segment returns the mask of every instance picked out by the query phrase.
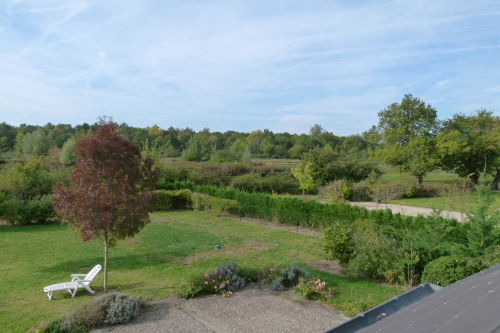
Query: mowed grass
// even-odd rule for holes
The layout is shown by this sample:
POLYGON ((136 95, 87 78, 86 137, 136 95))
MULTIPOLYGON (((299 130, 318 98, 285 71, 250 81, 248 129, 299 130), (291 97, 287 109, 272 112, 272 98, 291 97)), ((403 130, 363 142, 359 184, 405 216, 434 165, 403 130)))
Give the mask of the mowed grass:
MULTIPOLYGON (((109 289, 117 290, 130 295, 151 297, 155 300, 175 296, 179 288, 191 278, 212 270, 219 264, 234 260, 244 269, 265 269, 292 262, 305 266, 324 259, 320 238, 315 237, 212 216, 204 212, 182 211, 152 213, 152 221, 134 238, 119 242, 117 246, 110 250, 109 273, 109 289), (213 247, 217 244, 223 245, 219 251, 213 247)), ((64 225, 53 224, 25 227, 0 227, 0 326, 3 332, 22 332, 38 327, 57 317, 68 313, 93 296, 81 289, 73 299, 64 291, 55 292, 53 300, 49 301, 42 288, 51 284, 69 281, 71 273, 87 273, 95 264, 103 264, 103 245, 98 242, 83 243, 80 237, 64 225)), ((401 293, 401 288, 381 286, 366 281, 347 278, 317 271, 318 275, 336 288, 336 298, 332 301, 338 308, 349 309, 354 303, 369 299, 374 305, 401 293)), ((102 271, 95 279, 92 287, 98 294, 102 292, 103 275, 102 271)))

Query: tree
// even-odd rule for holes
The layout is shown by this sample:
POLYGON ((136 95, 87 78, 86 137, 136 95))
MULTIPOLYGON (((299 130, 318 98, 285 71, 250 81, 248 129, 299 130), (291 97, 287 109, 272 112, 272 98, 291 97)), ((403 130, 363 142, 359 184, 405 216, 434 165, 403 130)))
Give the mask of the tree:
POLYGON ((297 167, 292 168, 292 173, 295 178, 299 181, 300 185, 300 189, 302 189, 302 197, 304 196, 304 192, 314 186, 314 182, 313 178, 311 174, 311 163, 309 162, 304 163, 304 162, 296 166, 297 167))
POLYGON ((186 161, 201 161, 202 157, 202 149, 201 144, 199 138, 197 134, 193 134, 195 135, 191 136, 184 151, 183 152, 181 158, 186 161))
POLYGON ((477 200, 472 212, 467 214, 469 220, 467 233, 468 245, 468 249, 472 257, 476 257, 481 256, 491 251, 499 243, 498 240, 500 233, 497 226, 500 221, 500 214, 497 212, 492 215, 488 214, 488 210, 495 199, 494 195, 489 187, 483 185, 479 185, 476 187, 477 191, 477 200))
POLYGON ((118 240, 133 236, 142 229, 149 220, 149 214, 154 208, 155 197, 150 191, 158 179, 159 171, 153 167, 153 162, 150 158, 142 159, 139 146, 130 142, 117 132, 115 125, 109 120, 102 118, 95 132, 87 134, 77 142, 74 151, 76 159, 72 174, 69 178, 71 185, 68 189, 61 183, 56 184, 52 198, 54 210, 63 223, 68 223, 79 232, 85 242, 95 239, 104 242, 104 291, 107 292, 108 258, 108 250, 114 246, 118 240))
POLYGON ((28 156, 36 156, 46 154, 49 149, 55 144, 54 137, 52 131, 47 131, 44 129, 40 128, 30 133, 25 134, 21 143, 20 142, 20 147, 23 153, 28 156))
POLYGON ((418 185, 422 185, 423 178, 428 172, 434 170, 438 162, 434 156, 434 139, 438 130, 437 112, 432 106, 409 94, 406 94, 400 103, 392 103, 386 109, 382 110, 378 113, 379 119, 379 127, 382 134, 382 143, 375 151, 375 157, 389 164, 398 166, 399 172, 406 172, 416 177, 418 185))
POLYGON ((446 170, 455 172, 459 177, 470 178, 470 188, 473 189, 478 184, 479 178, 481 173, 497 175, 497 171, 500 170, 500 118, 492 115, 492 113, 482 109, 471 115, 458 114, 454 115, 452 119, 446 120, 443 124, 443 129, 436 138, 441 167, 446 170))
POLYGON ((75 146, 76 142, 76 138, 70 138, 63 144, 60 155, 59 162, 64 165, 73 165, 75 161, 75 155, 73 154, 73 150, 75 146))

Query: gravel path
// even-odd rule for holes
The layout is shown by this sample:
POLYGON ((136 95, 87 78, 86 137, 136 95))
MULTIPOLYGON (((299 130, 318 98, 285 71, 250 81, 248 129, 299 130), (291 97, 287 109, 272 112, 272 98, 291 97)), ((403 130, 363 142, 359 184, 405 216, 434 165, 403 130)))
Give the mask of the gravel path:
POLYGON ((114 332, 133 333, 157 333, 164 332, 187 333, 232 333, 236 332, 247 333, 286 333, 294 332, 301 333, 321 333, 349 319, 337 312, 331 307, 317 302, 299 299, 292 290, 277 293, 267 289, 260 289, 254 285, 237 292, 231 298, 224 298, 219 295, 212 295, 192 300, 174 299, 169 299, 155 303, 157 309, 144 314, 129 324, 98 328, 90 331, 94 333, 114 332))
MULTIPOLYGON (((382 209, 391 209, 395 213, 400 213, 403 215, 413 216, 422 215, 428 216, 428 215, 432 214, 433 210, 429 208, 406 206, 394 204, 388 204, 369 202, 351 202, 350 204, 364 207, 369 210, 382 209)), ((446 218, 453 218, 460 222, 464 222, 466 215, 459 212, 451 211, 442 211, 441 215, 446 218)))

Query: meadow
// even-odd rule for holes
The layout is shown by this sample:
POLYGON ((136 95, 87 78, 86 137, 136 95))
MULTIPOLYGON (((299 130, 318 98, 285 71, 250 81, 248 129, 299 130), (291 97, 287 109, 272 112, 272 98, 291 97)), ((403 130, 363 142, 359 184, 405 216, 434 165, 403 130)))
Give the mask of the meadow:
MULTIPOLYGON (((135 237, 119 242, 116 247, 110 250, 109 277, 109 289, 123 292, 132 296, 145 296, 157 300, 175 296, 180 287, 194 277, 202 275, 218 265, 232 260, 236 261, 243 271, 255 272, 263 271, 293 262, 303 267, 325 260, 321 242, 317 237, 240 222, 226 217, 215 217, 206 212, 184 211, 155 212, 151 216, 152 221, 135 237), (222 249, 214 249, 216 244, 222 245, 222 249)), ((46 285, 69 281, 72 273, 86 273, 95 265, 103 262, 103 245, 97 242, 83 243, 80 237, 64 225, 50 224, 18 227, 6 226, 0 228, 0 270, 1 274, 0 281, 0 325, 3 331, 22 332, 44 327, 47 322, 59 316, 67 314, 92 297, 86 290, 79 290, 74 299, 65 291, 54 292, 53 300, 49 301, 43 289, 46 285)), ((354 279, 309 269, 311 276, 319 277, 335 289, 335 297, 330 301, 333 306, 349 314, 354 315, 403 292, 402 287, 381 285, 361 279, 354 279)), ((101 271, 91 286, 99 294, 102 290, 103 275, 101 271)))

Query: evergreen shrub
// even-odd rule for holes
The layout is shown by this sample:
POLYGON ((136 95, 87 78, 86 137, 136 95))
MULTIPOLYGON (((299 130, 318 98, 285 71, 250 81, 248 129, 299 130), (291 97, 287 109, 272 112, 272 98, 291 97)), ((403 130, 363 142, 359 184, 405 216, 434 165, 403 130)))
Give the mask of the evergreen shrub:
POLYGON ((455 256, 443 256, 432 261, 426 265, 422 275, 421 282, 427 282, 444 287, 464 278, 480 271, 488 267, 486 262, 481 258, 453 257, 455 256))

